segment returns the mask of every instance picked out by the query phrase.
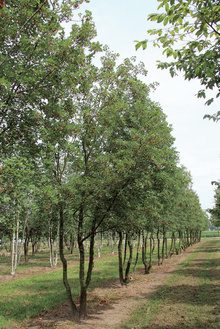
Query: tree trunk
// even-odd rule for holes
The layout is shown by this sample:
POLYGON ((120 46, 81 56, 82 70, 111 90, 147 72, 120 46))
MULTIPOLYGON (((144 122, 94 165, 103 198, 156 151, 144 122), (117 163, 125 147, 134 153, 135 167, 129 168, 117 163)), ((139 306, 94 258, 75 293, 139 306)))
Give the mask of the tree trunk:
POLYGON ((152 266, 152 259, 154 247, 154 244, 153 231, 150 236, 150 247, 149 262, 149 272, 152 266))
POLYGON ((123 238, 123 233, 121 232, 119 232, 118 252, 119 266, 119 277, 121 285, 124 285, 128 283, 129 281, 129 276, 132 259, 133 253, 133 247, 128 234, 126 234, 126 239, 129 249, 129 258, 126 267, 125 271, 125 275, 124 277, 123 269, 125 265, 125 263, 123 264, 122 250, 123 238))
POLYGON ((123 267, 124 268, 126 260, 127 254, 127 244, 128 240, 127 242, 128 237, 126 233, 125 238, 124 254, 123 267))
POLYGON ((159 233, 159 228, 158 226, 157 235, 157 240, 158 248, 157 252, 158 258, 158 266, 161 265, 161 261, 160 250, 160 240, 159 235, 160 231, 159 233))
POLYGON ((129 257, 126 268, 124 281, 125 283, 129 283, 130 279, 129 277, 130 269, 132 261, 133 253, 133 246, 130 238, 128 235, 127 241, 129 249, 129 257))
POLYGON ((87 292, 85 280, 85 252, 83 243, 81 239, 79 239, 78 244, 79 248, 80 264, 79 276, 80 278, 80 304, 79 313, 80 317, 85 317, 87 314, 87 292))
POLYGON ((95 221, 92 229, 92 233, 90 238, 90 242, 89 259, 89 264, 87 274, 86 283, 86 287, 87 289, 89 285, 91 280, 92 272, 94 265, 94 252, 95 238, 95 234, 93 230, 95 227, 95 221))
POLYGON ((87 292, 85 278, 85 253, 83 241, 83 234, 82 232, 84 212, 83 206, 81 206, 79 213, 78 235, 78 239, 79 257, 79 270, 80 290, 80 299, 79 316, 82 317, 86 317, 87 313, 87 292))
POLYGON ((149 233, 147 232, 146 236, 144 231, 142 231, 142 262, 144 266, 145 274, 149 274, 150 269, 147 259, 147 245, 148 235, 149 233))
POLYGON ((167 256, 167 252, 166 241, 166 234, 164 224, 163 227, 163 235, 162 250, 162 259, 161 264, 163 264, 165 256, 165 252, 166 252, 166 256, 167 256))
POLYGON ((170 258, 173 254, 175 249, 175 234, 176 233, 172 232, 171 241, 171 243, 169 251, 169 256, 170 258))
POLYGON ((14 220, 13 234, 12 241, 12 250, 11 267, 11 275, 15 275, 17 267, 18 267, 19 257, 18 252, 19 228, 19 214, 17 214, 15 219, 14 220))
POLYGON ((189 232, 187 228, 186 232, 187 246, 188 248, 190 245, 189 236, 189 232))
POLYGON ((122 285, 126 284, 124 283, 123 274, 123 268, 122 251, 123 236, 122 232, 117 233, 119 234, 118 248, 118 252, 119 266, 119 277, 121 285, 122 285))
POLYGON ((138 235, 137 250, 135 262, 133 271, 135 274, 137 264, 138 262, 139 255, 140 243, 141 232, 139 231, 138 235))
POLYGON ((26 226, 25 231, 25 236, 24 247, 24 251, 25 263, 28 263, 29 259, 28 260, 28 255, 29 247, 28 249, 29 243, 29 231, 28 226, 26 226))
POLYGON ((14 266, 15 262, 15 226, 14 224, 12 237, 11 244, 11 275, 14 275, 15 274, 15 270, 14 266))
POLYGON ((64 255, 64 246, 63 242, 64 238, 63 224, 64 226, 63 211, 63 207, 61 203, 59 207, 60 219, 60 223, 59 240, 60 258, 62 262, 63 266, 63 282, 66 289, 67 297, 69 303, 71 308, 74 319, 79 317, 79 314, 76 306, 74 302, 73 301, 70 285, 69 286, 67 275, 67 262, 64 255))

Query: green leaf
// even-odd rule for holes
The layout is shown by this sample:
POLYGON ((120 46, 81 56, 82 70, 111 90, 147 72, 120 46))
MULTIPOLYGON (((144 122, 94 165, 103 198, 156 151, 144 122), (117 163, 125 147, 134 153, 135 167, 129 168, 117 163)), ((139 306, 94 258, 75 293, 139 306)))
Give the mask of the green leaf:
POLYGON ((161 23, 164 19, 164 15, 160 14, 162 15, 158 15, 157 20, 158 23, 161 23))
POLYGON ((168 17, 165 17, 164 22, 163 23, 165 27, 168 23, 168 17))

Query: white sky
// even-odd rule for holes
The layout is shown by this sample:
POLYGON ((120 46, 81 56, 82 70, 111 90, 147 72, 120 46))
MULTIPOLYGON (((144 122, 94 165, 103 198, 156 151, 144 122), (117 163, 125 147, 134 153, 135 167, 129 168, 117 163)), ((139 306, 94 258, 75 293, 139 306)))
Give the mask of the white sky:
POLYGON ((91 0, 89 4, 85 4, 80 7, 80 12, 86 9, 92 12, 98 35, 97 39, 103 44, 107 44, 110 50, 120 54, 120 60, 122 61, 127 57, 136 56, 138 61, 144 62, 148 72, 148 76, 145 82, 148 84, 155 81, 159 83, 156 92, 151 94, 151 98, 159 103, 167 117, 167 122, 173 126, 173 135, 176 139, 175 144, 177 150, 180 154, 180 163, 187 167, 193 178, 193 188, 198 195, 203 209, 205 209, 213 207, 214 195, 214 188, 211 184, 211 181, 220 179, 220 146, 218 141, 220 141, 220 123, 215 123, 207 119, 203 119, 204 114, 217 112, 220 108, 220 101, 214 103, 208 107, 204 105, 204 99, 198 99, 195 95, 200 88, 199 81, 186 81, 180 76, 172 78, 168 71, 161 71, 156 68, 156 60, 166 61, 166 57, 162 55, 162 50, 154 47, 150 45, 144 52, 141 48, 136 52, 134 40, 142 40, 148 38, 146 31, 151 28, 160 26, 147 21, 147 15, 156 11, 159 3, 155 0, 91 0))

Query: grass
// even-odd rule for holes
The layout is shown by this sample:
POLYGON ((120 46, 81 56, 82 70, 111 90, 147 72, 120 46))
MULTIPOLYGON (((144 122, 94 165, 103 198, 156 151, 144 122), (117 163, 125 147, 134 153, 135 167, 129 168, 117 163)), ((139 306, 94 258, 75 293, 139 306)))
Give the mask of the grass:
MULTIPOLYGON (((4 283, 0 285, 0 329, 7 328, 11 322, 20 322, 27 318, 34 316, 40 313, 44 313, 47 309, 51 309, 67 300, 66 294, 62 280, 62 269, 55 269, 51 272, 33 276, 4 283)), ((109 257, 96 259, 94 271, 90 288, 91 289, 111 279, 118 276, 117 255, 112 256, 114 257, 109 257)), ((73 295, 74 300, 76 300, 79 294, 78 266, 73 266, 69 268, 68 275, 73 295)))
MULTIPOLYGON (((12 322, 22 322, 24 319, 45 313, 47 309, 51 309, 61 304, 67 300, 65 291, 62 280, 62 269, 56 268, 48 273, 44 273, 21 279, 11 281, 0 285, 0 329, 8 328, 12 322)), ((101 258, 95 258, 95 265, 90 286, 90 290, 103 284, 110 280, 118 278, 118 262, 117 255, 104 256, 104 252, 109 253, 109 249, 105 246, 103 249, 101 258)), ((30 256, 30 262, 26 264, 22 263, 18 268, 18 272, 27 270, 32 267, 38 267, 44 271, 44 268, 49 266, 49 258, 47 250, 42 250, 34 256, 30 256)), ((68 275, 72 289, 73 297, 76 302, 79 294, 78 269, 78 265, 69 267, 68 275)), ((166 286, 164 291, 160 291, 155 299, 151 300, 149 305, 140 305, 140 310, 143 309, 148 319, 158 307, 158 300, 166 291, 166 286)), ((3 258, 1 264, 1 274, 10 274, 10 262, 9 258, 3 258)), ((78 255, 75 251, 74 255, 66 254, 67 260, 78 260, 78 255)), ((155 247, 154 261, 158 252, 155 247)), ((140 254, 138 267, 141 266, 141 256, 140 254)), ((123 328, 132 328, 129 324, 123 328)), ((204 295, 198 298, 205 298, 204 295)), ((183 268, 188 268, 185 264, 183 268)), ((181 274, 176 274, 177 278, 181 274)), ((210 250, 210 256, 212 261, 211 252, 210 250)), ((206 263, 207 267, 210 264, 206 263)))
POLYGON ((220 237, 220 230, 218 229, 214 231, 203 231, 201 235, 203 239, 204 238, 211 238, 220 237))
POLYGON ((156 329, 160 329, 164 328, 171 329, 182 329, 191 328, 195 329, 220 328, 220 281, 220 259, 219 255, 220 245, 220 239, 207 241, 185 260, 177 269, 165 285, 151 298, 140 303, 138 308, 124 324, 117 328, 126 329, 145 329, 149 328, 156 329))
MULTIPOLYGON (((5 329, 9 327, 12 322, 21 322, 26 319, 37 315, 38 314, 44 314, 46 310, 51 309, 67 301, 66 294, 62 279, 62 268, 56 268, 48 273, 37 274, 30 277, 14 280, 0 284, 0 329, 5 329)), ((100 258, 95 257, 94 266, 94 270, 92 276, 92 280, 89 289, 90 290, 100 286, 110 280, 118 278, 118 260, 117 253, 107 256, 103 253, 109 251, 108 247, 104 247, 100 258)), ((18 267, 17 272, 18 273, 28 269, 30 267, 37 267, 41 268, 43 273, 45 266, 49 267, 49 258, 47 250, 43 250, 37 253, 34 257, 30 256, 30 263, 23 263, 18 267)), ((79 270, 78 265, 68 267, 68 276, 71 287, 74 300, 77 300, 79 293, 79 285, 78 274, 79 270)), ((10 259, 4 257, 1 263, 1 274, 10 274, 10 259)), ((78 259, 77 252, 73 255, 67 254, 66 258, 72 261, 78 259)), ((141 257, 139 257, 139 267, 141 264, 141 257)))

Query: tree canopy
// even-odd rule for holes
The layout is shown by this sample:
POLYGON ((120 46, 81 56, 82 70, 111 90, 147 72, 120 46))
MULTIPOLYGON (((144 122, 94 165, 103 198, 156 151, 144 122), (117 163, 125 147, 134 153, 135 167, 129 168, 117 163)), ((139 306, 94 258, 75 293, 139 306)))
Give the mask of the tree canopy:
POLYGON ((219 182, 215 182, 216 186, 214 198, 215 204, 213 208, 208 210, 210 212, 213 225, 217 227, 220 227, 220 184, 219 182))
MULTIPOLYGON (((164 62, 159 62, 158 67, 162 69, 169 69, 170 73, 172 77, 177 74, 177 71, 182 71, 186 80, 190 80, 195 78, 199 79, 203 89, 199 90, 197 96, 206 98, 206 90, 213 90, 214 96, 206 101, 207 106, 212 103, 215 97, 219 97, 220 93, 219 63, 220 53, 220 6, 218 1, 206 0, 158 0, 159 4, 157 13, 148 14, 148 20, 162 25, 162 27, 157 29, 149 29, 148 34, 153 38, 136 43, 136 50, 142 45, 145 50, 148 42, 153 42, 153 45, 164 48, 163 52, 167 57, 175 59, 174 61, 164 62)), ((215 121, 220 119, 220 110, 217 113, 211 116, 205 115, 215 121)))

